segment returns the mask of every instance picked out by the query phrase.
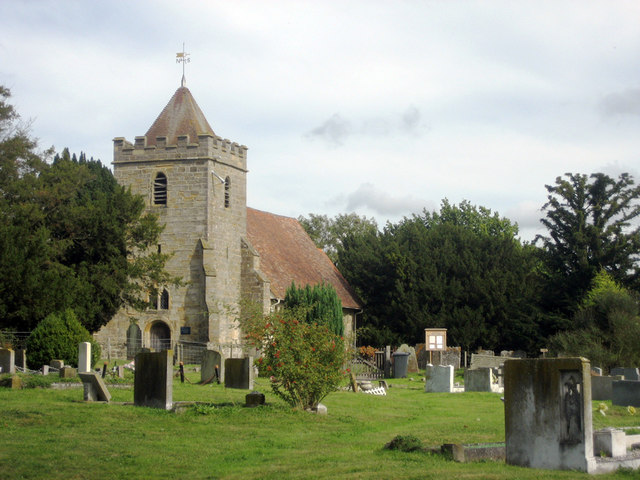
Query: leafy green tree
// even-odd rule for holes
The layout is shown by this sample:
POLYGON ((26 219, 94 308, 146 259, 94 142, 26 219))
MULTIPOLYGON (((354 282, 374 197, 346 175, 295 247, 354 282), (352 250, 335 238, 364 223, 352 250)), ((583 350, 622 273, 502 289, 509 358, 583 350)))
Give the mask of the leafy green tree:
POLYGON ((70 155, 66 149, 49 164, 42 159, 47 156, 36 151, 37 143, 29 137, 28 130, 19 124, 19 117, 7 102, 8 91, 3 88, 0 106, 0 268, 3 274, 0 278, 0 328, 23 331, 30 330, 51 313, 73 308, 83 325, 92 332, 105 325, 121 306, 126 305, 142 308, 146 306, 146 291, 156 292, 159 287, 179 280, 168 275, 163 268, 168 256, 157 253, 155 246, 162 229, 155 216, 145 213, 143 200, 118 184, 111 172, 98 161, 70 155))
POLYGON ((637 289, 639 280, 638 256, 640 252, 640 227, 630 225, 640 214, 640 186, 636 186, 632 177, 625 173, 614 179, 602 173, 595 173, 590 175, 566 173, 564 177, 557 177, 554 185, 547 185, 548 201, 542 208, 547 214, 541 221, 548 231, 548 235, 536 237, 542 245, 549 278, 549 293, 547 297, 555 301, 547 308, 555 308, 567 314, 573 311, 587 290, 597 272, 604 268, 618 282, 625 287, 637 289))
POLYGON ((340 256, 340 269, 366 303, 358 336, 359 342, 376 344, 424 341, 424 327, 446 327, 450 343, 469 349, 476 347, 535 350, 541 340, 537 329, 541 314, 537 308, 540 280, 537 271, 539 263, 534 246, 521 244, 517 238, 517 226, 487 209, 475 207, 466 202, 453 206, 444 200, 440 212, 426 212, 387 226, 381 234, 346 238, 340 256))
POLYGON ((92 366, 100 360, 101 352, 99 344, 93 339, 91 335, 79 322, 73 310, 68 309, 62 312, 50 314, 33 330, 27 340, 26 346, 28 353, 28 365, 35 370, 43 365, 48 365, 51 360, 56 359, 64 360, 66 364, 76 367, 78 366, 78 345, 82 342, 91 342, 92 366))
POLYGON ((312 286, 298 287, 293 283, 285 292, 284 304, 287 308, 300 311, 305 313, 306 322, 310 324, 315 323, 327 325, 334 334, 342 336, 344 332, 344 328, 342 308, 341 302, 334 288, 329 284, 324 283, 312 286))
POLYGON ((343 367, 347 358, 347 351, 341 337, 332 332, 326 324, 308 323, 302 319, 306 314, 304 310, 284 308, 267 316, 258 315, 245 317, 241 322, 242 329, 246 334, 246 339, 262 351, 262 355, 256 362, 261 375, 269 376, 273 392, 294 408, 305 409, 316 407, 324 397, 337 389, 345 374, 343 367))
POLYGON ((298 220, 314 242, 318 248, 322 249, 337 266, 338 259, 338 253, 346 236, 377 232, 378 228, 375 219, 364 216, 359 216, 355 213, 343 214, 339 214, 333 218, 330 218, 326 215, 319 215, 310 213, 308 217, 303 216, 299 216, 298 220))
POLYGON ((640 361, 640 321, 637 297, 631 292, 618 284, 608 272, 601 270, 593 279, 590 289, 584 297, 573 317, 574 328, 556 334, 549 340, 552 353, 585 357, 590 359, 593 364, 608 369, 615 366, 636 366, 640 361))

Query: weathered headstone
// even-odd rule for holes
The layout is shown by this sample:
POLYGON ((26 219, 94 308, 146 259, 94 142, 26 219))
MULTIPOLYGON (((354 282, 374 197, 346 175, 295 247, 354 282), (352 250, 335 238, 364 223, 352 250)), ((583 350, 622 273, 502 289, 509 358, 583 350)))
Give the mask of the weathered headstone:
POLYGON ((591 380, 592 400, 612 400, 612 382, 618 380, 622 380, 623 377, 619 376, 592 376, 591 380))
POLYGON ((623 380, 612 381, 612 397, 611 395, 612 405, 640 407, 640 382, 632 380, 623 380))
POLYGON ((11 349, 4 348, 0 348, 0 373, 4 374, 8 373, 11 374, 15 373, 15 352, 11 349))
POLYGON ((450 365, 446 366, 436 365, 427 365, 425 375, 426 380, 425 383, 425 392, 429 393, 446 392, 453 392, 454 382, 454 368, 450 365))
POLYGON ((497 392, 499 387, 498 382, 491 368, 478 368, 476 369, 467 369, 464 373, 464 382, 465 392, 497 392))
POLYGON ((257 391, 253 391, 245 396, 245 405, 248 407, 254 407, 266 404, 265 403, 265 395, 257 391))
POLYGON ((116 367, 116 371, 117 377, 123 379, 124 377, 124 373, 125 367, 122 365, 120 365, 116 367))
POLYGON ((49 366, 52 368, 58 369, 58 370, 64 367, 64 360, 51 360, 49 366))
POLYGON ((89 372, 87 373, 78 373, 83 383, 84 391, 84 401, 104 401, 109 402, 112 397, 100 375, 94 372, 89 372))
POLYGON ((27 368, 26 354, 26 350, 24 349, 17 349, 14 351, 15 357, 15 366, 20 368, 24 370, 25 369, 27 368))
POLYGON ((66 367, 62 367, 59 371, 59 374, 60 378, 73 378, 77 376, 77 369, 73 368, 74 367, 64 366, 66 367))
POLYGON ((252 390, 254 382, 253 361, 252 357, 239 358, 241 359, 235 358, 225 359, 225 378, 224 383, 226 388, 247 389, 252 390))
POLYGON ((136 355, 135 360, 134 393, 134 402, 136 406, 144 406, 163 409, 167 410, 172 408, 172 403, 173 374, 172 361, 173 354, 172 350, 155 352, 141 352, 136 355))
POLYGON ((640 380, 640 374, 637 368, 616 367, 611 370, 611 375, 616 376, 620 375, 624 376, 624 380, 629 380, 636 381, 640 380))
POLYGON ((224 382, 224 372, 225 372, 223 359, 220 352, 212 350, 205 350, 203 353, 201 363, 201 383, 208 383, 217 382, 215 367, 219 366, 218 373, 220 382, 224 382))
POLYGON ((92 370, 91 365, 91 342, 81 342, 78 346, 78 372, 83 373, 89 372, 92 370))
POLYGON ((396 351, 396 353, 400 352, 401 353, 409 353, 407 368, 407 373, 415 373, 419 371, 417 358, 415 348, 411 347, 406 344, 402 344, 396 351))
POLYGON ((23 387, 23 383, 21 378, 19 376, 15 375, 11 375, 0 380, 0 387, 4 387, 12 389, 20 389, 23 387))
POLYGON ((49 368, 51 368, 47 365, 43 365, 41 371, 43 376, 45 376, 49 374, 49 368))
POLYGON ((505 416, 506 463, 534 468, 575 470, 587 472, 595 471, 595 459, 593 455, 593 446, 590 366, 588 360, 580 358, 538 359, 506 360, 505 365, 505 390, 504 394, 505 416))
POLYGON ((591 370, 592 376, 601 376, 603 375, 603 371, 602 368, 598 367, 591 367, 591 370))

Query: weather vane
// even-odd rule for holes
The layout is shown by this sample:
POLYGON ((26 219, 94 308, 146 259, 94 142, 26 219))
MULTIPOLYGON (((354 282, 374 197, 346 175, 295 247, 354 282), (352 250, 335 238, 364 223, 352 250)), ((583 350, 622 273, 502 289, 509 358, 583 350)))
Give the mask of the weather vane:
POLYGON ((182 63, 183 67, 183 74, 182 79, 181 86, 184 87, 186 83, 185 76, 185 64, 190 62, 190 57, 189 59, 190 54, 185 52, 185 46, 183 42, 183 47, 182 52, 180 52, 176 53, 176 63, 182 63))

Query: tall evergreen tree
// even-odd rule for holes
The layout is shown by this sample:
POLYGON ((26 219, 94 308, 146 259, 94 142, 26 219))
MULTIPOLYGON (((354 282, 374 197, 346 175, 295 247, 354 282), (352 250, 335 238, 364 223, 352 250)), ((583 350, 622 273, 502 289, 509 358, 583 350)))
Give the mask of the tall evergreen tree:
POLYGON ((327 324, 334 334, 342 336, 344 332, 344 328, 342 308, 341 302, 335 290, 331 285, 324 283, 311 286, 298 287, 293 283, 285 292, 284 306, 294 310, 298 309, 306 313, 306 319, 307 323, 312 323, 327 324))
POLYGON ((546 236, 539 235, 536 240, 540 242, 544 248, 549 277, 549 298, 554 300, 548 307, 558 309, 566 314, 572 312, 587 290, 596 273, 603 269, 622 285, 628 288, 638 289, 640 277, 638 262, 640 251, 640 227, 631 224, 640 214, 640 186, 636 186, 632 177, 624 172, 616 180, 603 173, 595 173, 590 175, 566 173, 564 177, 557 177, 554 185, 547 185, 548 201, 543 207, 546 217, 540 220, 549 232, 546 236))

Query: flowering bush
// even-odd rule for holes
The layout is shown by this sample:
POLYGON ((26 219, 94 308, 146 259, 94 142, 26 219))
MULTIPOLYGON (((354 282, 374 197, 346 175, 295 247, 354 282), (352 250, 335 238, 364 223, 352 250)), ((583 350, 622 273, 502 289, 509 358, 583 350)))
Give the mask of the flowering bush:
POLYGON ((343 367, 346 357, 344 339, 331 332, 327 325, 311 324, 299 321, 300 312, 286 309, 273 313, 259 321, 254 320, 245 324, 246 339, 261 347, 263 356, 256 361, 260 373, 270 377, 273 392, 293 407, 305 409, 314 407, 331 392, 335 391, 343 378, 343 367))
POLYGON ((361 346, 360 348, 359 346, 359 351, 360 357, 366 360, 373 360, 375 356, 376 349, 374 347, 370 346, 361 346))

